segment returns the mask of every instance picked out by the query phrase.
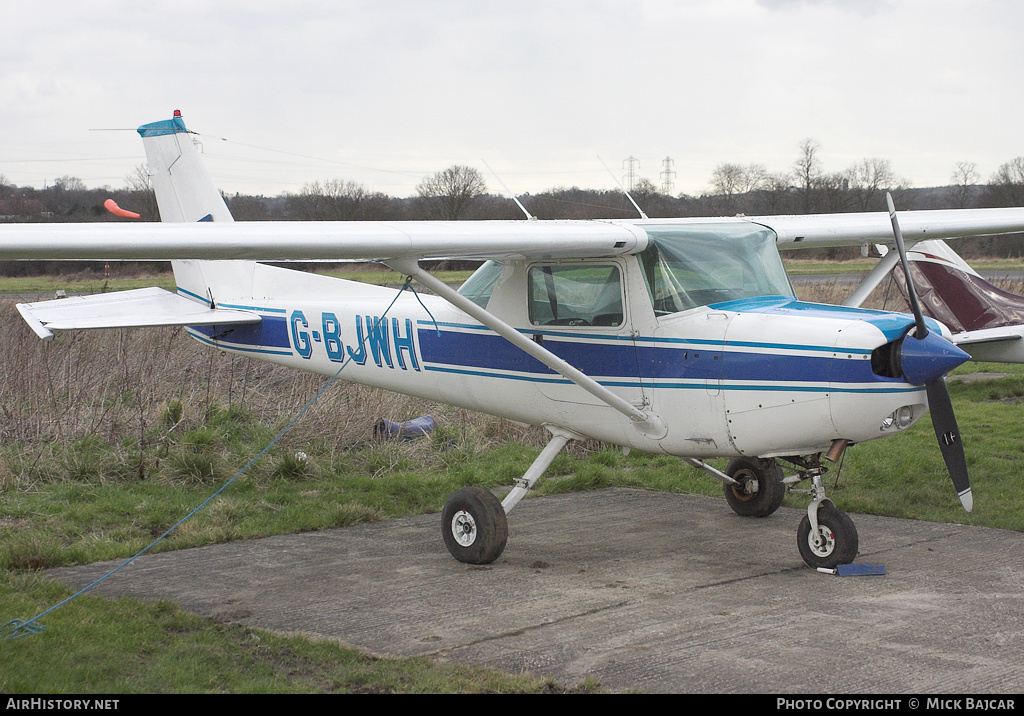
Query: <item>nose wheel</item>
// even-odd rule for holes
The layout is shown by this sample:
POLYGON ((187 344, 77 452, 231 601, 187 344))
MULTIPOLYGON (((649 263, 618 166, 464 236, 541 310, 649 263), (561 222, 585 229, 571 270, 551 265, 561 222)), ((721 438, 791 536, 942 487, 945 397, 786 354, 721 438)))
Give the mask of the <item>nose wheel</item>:
POLYGON ((799 551, 806 564, 813 568, 834 568, 839 565, 852 563, 858 553, 859 539, 855 525, 848 515, 830 504, 823 504, 818 508, 816 529, 812 528, 811 522, 807 514, 803 517, 797 531, 797 542, 799 551))
MULTIPOLYGON (((859 539, 856 527, 850 517, 844 512, 838 509, 826 495, 822 477, 826 470, 820 462, 820 454, 802 457, 796 456, 782 458, 800 468, 796 478, 785 478, 784 483, 811 481, 810 490, 797 490, 789 486, 792 491, 809 493, 811 500, 797 530, 797 544, 801 557, 809 567, 833 569, 839 565, 852 563, 858 554, 859 539)), ((829 460, 834 461, 839 455, 832 455, 830 450, 829 460)))

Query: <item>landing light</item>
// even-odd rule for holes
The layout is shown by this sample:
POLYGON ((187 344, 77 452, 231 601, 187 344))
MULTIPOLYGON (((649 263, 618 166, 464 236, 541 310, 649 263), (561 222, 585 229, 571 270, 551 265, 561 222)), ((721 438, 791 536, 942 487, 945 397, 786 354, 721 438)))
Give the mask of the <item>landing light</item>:
POLYGON ((880 427, 881 431, 901 430, 906 428, 913 424, 915 417, 915 412, 913 406, 902 406, 884 419, 880 427))
POLYGON ((895 414, 896 424, 898 428, 902 429, 911 425, 913 421, 914 413, 913 409, 909 406, 903 406, 897 410, 895 414))

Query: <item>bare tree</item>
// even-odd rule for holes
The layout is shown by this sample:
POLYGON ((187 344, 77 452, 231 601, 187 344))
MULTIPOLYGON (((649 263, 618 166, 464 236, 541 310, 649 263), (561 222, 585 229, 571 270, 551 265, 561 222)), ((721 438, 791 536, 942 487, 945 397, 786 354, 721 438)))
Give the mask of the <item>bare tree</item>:
POLYGON ((719 211, 724 214, 732 214, 741 210, 738 197, 742 196, 761 188, 769 178, 768 170, 762 165, 758 164, 743 165, 731 163, 721 163, 715 169, 711 178, 711 184, 714 194, 718 197, 721 205, 719 211))
POLYGON ((885 208, 882 202, 883 192, 887 189, 891 189, 899 182, 888 159, 874 158, 866 158, 848 170, 848 181, 851 203, 855 209, 862 211, 885 208))
POLYGON ((56 179, 52 185, 41 192, 41 198, 48 211, 60 216, 67 217, 80 210, 84 202, 83 198, 87 190, 84 182, 80 178, 65 175, 56 179))
POLYGON ((791 191, 792 183, 792 175, 788 173, 770 173, 762 180, 756 193, 755 211, 760 214, 769 215, 774 215, 791 212, 793 200, 791 191))
POLYGON ((270 212, 267 199, 261 195, 257 196, 242 195, 237 193, 233 196, 223 196, 233 218, 237 221, 271 221, 275 218, 270 212))
POLYGON ((429 215, 444 220, 456 220, 462 217, 472 202, 486 191, 486 184, 480 172, 473 168, 461 165, 454 165, 423 180, 417 187, 421 202, 429 215))
POLYGON ((139 163, 125 178, 125 187, 128 192, 147 192, 152 191, 152 182, 147 163, 139 163))
POLYGON ((980 179, 980 175, 976 170, 976 164, 972 162, 962 162, 957 163, 951 178, 953 182, 950 192, 955 208, 967 208, 971 202, 972 191, 980 179))
POLYGON ((125 178, 125 188, 129 195, 131 205, 122 207, 141 214, 145 219, 158 219, 159 215, 155 192, 153 188, 148 164, 140 163, 125 178))
POLYGON ((81 192, 86 190, 87 188, 83 180, 77 177, 65 175, 54 180, 53 189, 62 192, 81 192))
POLYGON ((649 179, 643 178, 638 178, 629 193, 648 216, 652 210, 651 207, 656 197, 660 196, 659 190, 649 179))
POLYGON ((986 203, 992 206, 1024 206, 1024 156, 1020 156, 1002 165, 990 181, 986 190, 986 203))
POLYGON ((352 181, 336 179, 305 184, 300 193, 294 200, 295 210, 301 220, 324 221, 349 221, 361 218, 362 205, 371 195, 362 184, 352 181))
POLYGON ((822 174, 822 170, 818 156, 820 145, 816 140, 807 137, 799 145, 800 154, 793 167, 801 197, 802 213, 811 213, 814 207, 814 200, 815 186, 822 174))
POLYGON ((826 213, 836 213, 845 211, 849 208, 850 190, 849 174, 842 172, 822 174, 816 178, 813 185, 814 199, 814 210, 826 213))

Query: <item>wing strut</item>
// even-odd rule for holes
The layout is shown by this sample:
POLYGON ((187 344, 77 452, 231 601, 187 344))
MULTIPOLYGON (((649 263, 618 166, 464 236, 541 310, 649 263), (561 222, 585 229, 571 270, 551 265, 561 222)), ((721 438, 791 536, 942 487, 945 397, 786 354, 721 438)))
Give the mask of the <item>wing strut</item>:
POLYGON ((393 259, 385 261, 388 266, 415 279, 454 306, 465 312, 560 375, 574 383, 631 420, 637 429, 646 435, 655 439, 662 437, 667 433, 667 427, 658 414, 644 412, 545 348, 535 342, 475 303, 466 298, 420 267, 416 259, 393 259))
POLYGON ((899 251, 890 251, 880 259, 843 304, 849 307, 860 307, 876 287, 888 276, 891 271, 900 261, 899 251))

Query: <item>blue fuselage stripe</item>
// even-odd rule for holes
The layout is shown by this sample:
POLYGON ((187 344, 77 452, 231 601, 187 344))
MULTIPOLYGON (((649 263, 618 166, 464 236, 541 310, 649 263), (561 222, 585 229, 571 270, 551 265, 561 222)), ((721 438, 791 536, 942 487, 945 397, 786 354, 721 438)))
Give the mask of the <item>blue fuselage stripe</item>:
POLYGON ((291 347, 286 319, 282 316, 263 316, 261 323, 249 324, 190 326, 191 330, 210 339, 215 339, 224 347, 229 347, 241 350, 257 348, 266 349, 280 349, 291 355, 291 347))
POLYGON ((227 349, 243 353, 249 353, 266 355, 287 356, 295 355, 289 347, 287 350, 276 350, 260 345, 249 347, 245 345, 232 343, 228 341, 219 339, 213 340, 199 333, 200 328, 206 330, 209 326, 190 326, 188 328, 192 336, 202 343, 212 346, 222 350, 227 349))
MULTIPOLYGON (((866 350, 837 350, 819 345, 748 343, 675 339, 660 342, 650 337, 603 336, 572 333, 576 340, 559 340, 558 334, 545 332, 544 347, 602 384, 613 387, 656 387, 678 389, 693 389, 714 386, 724 390, 785 390, 815 392, 898 392, 919 390, 903 381, 873 374, 866 350)), ((402 350, 417 350, 424 370, 541 383, 567 383, 564 378, 498 335, 470 326, 453 325, 447 330, 422 322, 416 333, 416 344, 402 350)), ((261 323, 189 327, 193 335, 207 343, 241 352, 296 356, 286 316, 263 313, 261 323)))
MULTIPOLYGON (((659 381, 736 381, 818 383, 888 383, 892 387, 903 384, 900 380, 881 377, 871 371, 870 361, 857 353, 843 351, 843 357, 819 355, 792 355, 736 349, 731 345, 725 350, 718 344, 686 350, 681 347, 653 346, 592 342, 558 341, 548 338, 543 346, 587 375, 612 379, 621 378, 659 381), (844 357, 856 354, 854 360, 844 357)), ((439 368, 496 372, 503 371, 549 376, 557 375, 537 360, 512 346, 499 336, 461 332, 420 329, 417 334, 424 363, 439 368)))

